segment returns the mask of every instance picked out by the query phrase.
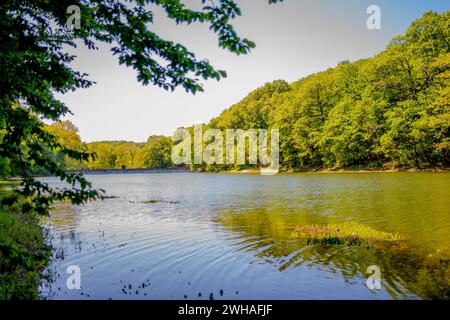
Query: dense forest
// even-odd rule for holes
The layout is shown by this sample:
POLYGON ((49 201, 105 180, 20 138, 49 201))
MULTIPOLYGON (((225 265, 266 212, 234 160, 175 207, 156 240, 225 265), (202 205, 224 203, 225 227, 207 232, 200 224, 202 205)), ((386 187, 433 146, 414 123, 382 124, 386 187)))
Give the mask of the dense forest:
POLYGON ((290 84, 283 81, 274 81, 258 89, 211 121, 207 126, 221 129, 228 128, 278 128, 280 132, 280 166, 290 168, 313 167, 350 167, 355 166, 378 167, 426 167, 449 166, 450 160, 450 12, 439 14, 429 12, 412 24, 403 36, 396 37, 387 47, 385 51, 372 58, 351 63, 344 61, 336 67, 310 76, 290 84))
MULTIPOLYGON (((344 61, 333 68, 308 76, 290 84, 282 80, 273 81, 257 89, 204 126, 208 128, 226 129, 275 128, 280 130, 280 164, 282 168, 293 169, 324 168, 424 168, 449 167, 450 160, 450 12, 440 14, 428 12, 409 27, 404 35, 394 38, 384 51, 374 57, 354 62, 344 61)), ((170 158, 171 142, 169 137, 153 136, 145 143, 121 142, 98 142, 82 144, 76 134, 76 128, 69 128, 69 134, 60 134, 65 125, 60 123, 49 127, 66 143, 77 143, 97 154, 97 159, 80 164, 82 168, 119 168, 123 165, 130 168, 141 167, 171 167, 170 158)), ((214 165, 202 167, 207 170, 223 170, 231 167, 214 165)), ((73 163, 67 163, 67 168, 79 168, 73 163)))
POLYGON ((60 143, 72 149, 91 153, 95 154, 95 158, 84 161, 75 160, 61 154, 57 155, 59 161, 67 170, 84 169, 119 169, 124 166, 127 168, 164 168, 172 166, 171 159, 171 149, 172 143, 170 137, 152 135, 148 138, 147 142, 139 143, 128 141, 99 141, 87 143, 82 142, 78 132, 78 128, 68 120, 61 122, 56 122, 45 127, 47 131, 57 136, 60 143))

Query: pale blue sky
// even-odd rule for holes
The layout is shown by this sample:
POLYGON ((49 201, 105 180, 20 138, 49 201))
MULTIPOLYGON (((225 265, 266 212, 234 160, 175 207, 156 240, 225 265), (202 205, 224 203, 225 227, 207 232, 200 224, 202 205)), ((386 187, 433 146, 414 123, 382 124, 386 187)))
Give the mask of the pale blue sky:
POLYGON ((214 80, 206 82, 204 86, 205 92, 192 95, 179 88, 173 93, 151 86, 143 86, 137 82, 135 71, 119 65, 106 46, 101 46, 99 52, 80 47, 71 52, 79 56, 72 64, 74 68, 87 73, 98 83, 90 88, 59 96, 75 114, 67 117, 79 128, 82 141, 107 140, 118 140, 145 141, 150 134, 171 135, 176 128, 208 121, 226 108, 237 102, 251 91, 267 82, 280 79, 292 82, 309 74, 335 66, 338 62, 348 59, 352 61, 373 56, 383 50, 388 42, 395 36, 403 33, 411 22, 429 10, 441 12, 450 10, 450 0, 287 0, 283 3, 269 6, 266 0, 238 0, 244 15, 236 19, 234 24, 239 34, 255 41, 257 46, 248 56, 237 56, 218 48, 215 36, 204 25, 176 26, 157 11, 154 28, 161 36, 184 44, 201 58, 206 58, 216 67, 227 71, 229 77, 219 82, 214 80), (366 26, 366 8, 373 4, 380 6, 382 29, 369 31, 366 26))

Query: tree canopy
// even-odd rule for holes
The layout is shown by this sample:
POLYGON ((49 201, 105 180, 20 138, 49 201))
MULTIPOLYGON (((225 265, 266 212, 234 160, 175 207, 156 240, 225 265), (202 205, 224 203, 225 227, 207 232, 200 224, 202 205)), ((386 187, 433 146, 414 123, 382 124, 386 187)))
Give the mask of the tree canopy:
MULTIPOLYGON (((394 38, 384 51, 374 57, 354 62, 344 61, 333 68, 308 76, 290 84, 282 80, 277 80, 256 89, 241 101, 223 111, 220 115, 204 125, 204 129, 280 129, 280 167, 295 169, 328 168, 425 168, 448 167, 450 163, 450 55, 449 12, 441 14, 429 12, 410 26, 404 35, 394 38)), ((130 143, 110 142, 109 146, 102 142, 88 144, 88 150, 98 152, 99 160, 84 162, 84 168, 119 168, 127 163, 127 167, 170 167, 170 139, 163 137, 153 137, 137 152, 139 161, 130 166, 126 160, 117 160, 120 153, 115 149, 119 144, 130 152, 137 147, 130 143)), ((210 171, 245 168, 245 166, 217 165, 195 165, 194 167, 210 171)))
POLYGON ((450 12, 442 13, 427 12, 407 29, 406 33, 393 39, 384 51, 372 58, 353 62, 343 61, 334 68, 305 77, 291 84, 278 80, 267 84, 251 93, 241 101, 227 109, 205 127, 224 129, 236 129, 263 128, 280 130, 280 166, 287 168, 299 168, 386 167, 390 168, 403 167, 425 168, 430 167, 449 167, 450 160, 450 12))
MULTIPOLYGON (((0 66, 0 176, 19 175, 23 177, 22 186, 16 192, 29 199, 22 208, 23 212, 47 213, 54 200, 70 199, 74 203, 80 203, 101 196, 82 175, 65 172, 60 160, 53 155, 53 151, 77 161, 86 161, 93 155, 82 150, 74 150, 64 145, 51 133, 44 129, 42 119, 57 120, 70 112, 69 108, 55 97, 55 93, 64 93, 93 85, 86 74, 71 68, 69 64, 76 57, 63 51, 65 46, 76 47, 76 41, 80 41, 91 49, 96 49, 99 42, 112 44, 112 54, 117 55, 119 62, 135 69, 138 81, 144 84, 152 84, 171 91, 180 86, 192 94, 202 90, 201 80, 220 79, 226 76, 225 71, 216 69, 206 60, 199 59, 183 45, 161 38, 150 29, 153 18, 152 6, 163 8, 167 16, 178 24, 204 23, 217 35, 219 46, 237 54, 247 54, 254 46, 253 41, 239 37, 230 22, 242 12, 233 0, 222 0, 217 3, 202 0, 203 7, 199 10, 191 10, 180 0, 52 0, 3 0, 0 5, 0 58, 2 62, 0 66), (69 188, 54 189, 32 177, 38 167, 69 183, 69 188), (74 28, 66 23, 69 17, 67 10, 72 5, 79 6, 81 15, 81 28, 74 28)), ((9 198, 1 201, 14 203, 16 198, 9 198)), ((269 4, 279 1, 269 0, 269 4)))

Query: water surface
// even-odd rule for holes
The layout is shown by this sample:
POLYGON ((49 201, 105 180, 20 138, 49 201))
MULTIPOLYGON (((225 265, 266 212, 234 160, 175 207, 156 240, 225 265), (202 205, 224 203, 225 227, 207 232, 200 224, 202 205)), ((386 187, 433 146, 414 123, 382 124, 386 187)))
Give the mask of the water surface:
MULTIPOLYGON (((80 206, 62 205, 53 212, 48 222, 54 253, 49 270, 53 279, 42 287, 43 296, 49 299, 319 299, 401 299, 446 298, 450 288, 448 259, 450 244, 450 173, 284 174, 274 176, 186 173, 142 174, 87 175, 96 187, 105 189, 108 195, 117 197, 80 206), (396 233, 407 239, 399 244, 383 246, 305 244, 292 236, 297 226, 344 223, 349 221, 378 230, 396 233), (81 272, 81 290, 68 290, 66 268, 71 265, 79 265, 81 272), (369 290, 366 284, 369 265, 378 265, 382 273, 381 290, 369 290)), ((46 179, 51 185, 58 185, 57 180, 46 179)))

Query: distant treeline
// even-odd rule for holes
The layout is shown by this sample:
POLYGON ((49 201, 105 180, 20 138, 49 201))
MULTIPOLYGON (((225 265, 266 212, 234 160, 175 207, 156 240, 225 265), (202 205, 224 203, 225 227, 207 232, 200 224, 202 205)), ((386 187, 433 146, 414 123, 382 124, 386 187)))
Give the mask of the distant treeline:
MULTIPOLYGON (((429 12, 411 25, 403 36, 395 37, 383 52, 372 58, 351 63, 346 60, 334 68, 312 75, 290 84, 280 79, 255 90, 241 101, 227 109, 219 116, 206 124, 204 128, 231 129, 280 129, 280 166, 286 168, 313 168, 324 167, 331 168, 354 167, 381 168, 412 167, 416 168, 439 167, 449 167, 450 160, 450 12, 440 14, 429 12)), ((119 168, 124 165, 130 168, 147 167, 171 167, 170 154, 171 142, 169 137, 153 136, 145 143, 121 142, 96 142, 84 144, 75 137, 76 130, 66 122, 53 125, 49 127, 66 142, 79 144, 97 154, 97 159, 83 164, 67 163, 67 168, 78 169, 80 165, 86 169, 109 168, 119 168)), ((201 166, 207 170, 233 169, 228 166, 201 166)))
POLYGON ((143 143, 139 143, 127 141, 102 141, 86 143, 82 142, 78 133, 78 129, 69 121, 56 122, 45 128, 57 136, 61 143, 73 149, 87 151, 96 155, 88 161, 80 162, 61 155, 57 155, 67 170, 85 169, 89 170, 104 169, 122 169, 124 166, 129 169, 144 168, 165 168, 172 167, 171 156, 171 138, 163 136, 150 136, 147 141, 143 143))

